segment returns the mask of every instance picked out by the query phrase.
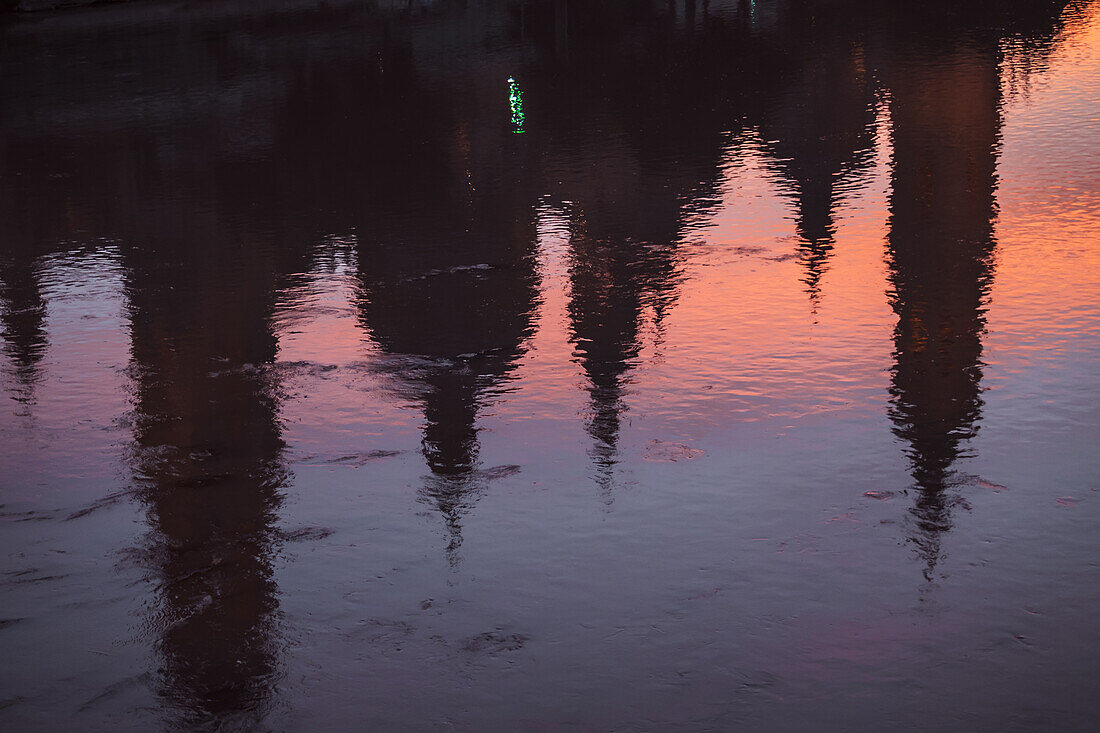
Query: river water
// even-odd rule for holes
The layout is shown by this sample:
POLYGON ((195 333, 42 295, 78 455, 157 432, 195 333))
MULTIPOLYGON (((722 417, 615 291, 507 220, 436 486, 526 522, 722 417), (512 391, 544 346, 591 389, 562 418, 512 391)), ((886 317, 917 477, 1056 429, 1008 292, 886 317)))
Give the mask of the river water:
POLYGON ((369 2, 142 3, 0 17, 0 720, 5 730, 970 730, 1088 730, 1100 712, 1100 3, 1031 1, 995 4, 769 0, 369 2))

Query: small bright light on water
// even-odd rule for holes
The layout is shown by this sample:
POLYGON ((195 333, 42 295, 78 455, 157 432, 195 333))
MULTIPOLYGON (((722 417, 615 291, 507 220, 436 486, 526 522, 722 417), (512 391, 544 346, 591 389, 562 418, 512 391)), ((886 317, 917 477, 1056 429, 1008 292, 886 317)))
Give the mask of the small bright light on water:
POLYGON ((511 110, 511 120, 514 134, 524 134, 525 115, 523 107, 523 100, 522 93, 514 78, 510 76, 507 80, 509 87, 509 102, 511 110))

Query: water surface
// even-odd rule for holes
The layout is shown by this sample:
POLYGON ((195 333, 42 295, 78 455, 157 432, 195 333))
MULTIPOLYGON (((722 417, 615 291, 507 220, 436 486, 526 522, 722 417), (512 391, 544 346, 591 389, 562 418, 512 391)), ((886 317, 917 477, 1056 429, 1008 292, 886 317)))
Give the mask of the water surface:
POLYGON ((861 1, 500 2, 142 3, 0 17, 0 717, 6 729, 511 730, 1089 730, 1100 711, 1098 689, 1100 350, 1100 5, 1094 2, 1002 2, 997 10, 861 1))

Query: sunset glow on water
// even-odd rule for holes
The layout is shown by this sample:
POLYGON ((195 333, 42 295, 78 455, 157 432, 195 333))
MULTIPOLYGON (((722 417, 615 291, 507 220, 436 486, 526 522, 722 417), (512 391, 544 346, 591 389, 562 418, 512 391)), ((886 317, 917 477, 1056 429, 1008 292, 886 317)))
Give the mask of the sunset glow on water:
POLYGON ((347 3, 178 7, 155 1, 0 16, 0 660, 0 721, 5 729, 416 730, 1089 730, 1096 720, 1100 399, 1100 6, 1095 2, 1002 3, 996 13, 853 0, 586 4, 570 1, 347 3))

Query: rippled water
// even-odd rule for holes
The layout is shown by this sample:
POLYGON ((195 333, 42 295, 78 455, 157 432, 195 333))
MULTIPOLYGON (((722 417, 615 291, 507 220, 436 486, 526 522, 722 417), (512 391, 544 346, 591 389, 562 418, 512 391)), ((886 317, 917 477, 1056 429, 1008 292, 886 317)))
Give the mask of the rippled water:
POLYGON ((282 730, 1087 730, 1096 724, 1100 557, 1100 3, 1000 2, 996 11, 898 1, 475 2, 147 3, 0 17, 0 719, 7 730, 199 728, 282 730))

